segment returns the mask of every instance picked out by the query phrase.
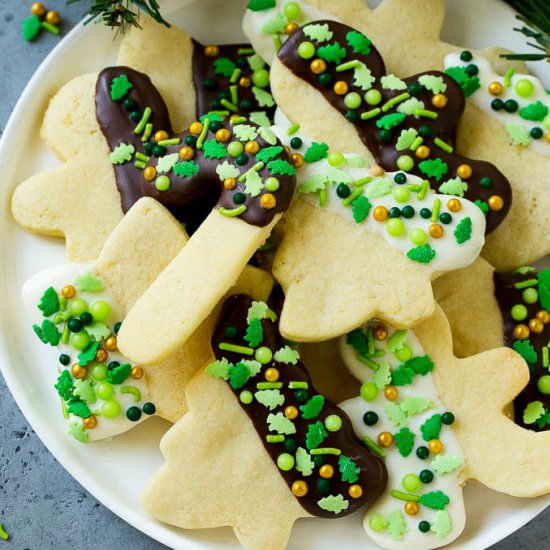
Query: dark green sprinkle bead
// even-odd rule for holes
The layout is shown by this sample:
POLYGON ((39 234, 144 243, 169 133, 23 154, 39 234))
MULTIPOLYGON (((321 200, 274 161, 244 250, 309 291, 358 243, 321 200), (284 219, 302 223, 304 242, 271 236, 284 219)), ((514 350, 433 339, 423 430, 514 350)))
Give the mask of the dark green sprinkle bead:
POLYGON ((512 99, 508 99, 504 104, 504 107, 505 111, 509 113, 513 113, 517 111, 518 109, 518 102, 512 99))
POLYGON ((327 479, 321 478, 317 480, 316 485, 317 490, 322 494, 328 494, 331 490, 331 484, 329 480, 327 479))
POLYGON ((451 223, 452 219, 452 218, 451 214, 447 213, 441 213, 439 217, 440 222, 444 224, 448 224, 451 223))
POLYGON ((283 446, 286 452, 290 453, 294 453, 296 450, 298 446, 296 440, 293 438, 288 438, 284 441, 283 446))
POLYGON ((333 80, 332 76, 330 73, 326 72, 319 75, 318 78, 319 83, 323 86, 329 86, 332 84, 333 80))
POLYGON ((420 126, 418 130, 421 137, 426 138, 428 138, 432 136, 433 132, 432 126, 424 125, 420 126))
POLYGON ((148 415, 152 415, 155 414, 156 410, 156 408, 154 404, 150 402, 148 402, 144 404, 142 408, 143 412, 148 415))
POLYGON ((122 325, 122 322, 116 322, 113 328, 115 334, 119 334, 118 333, 122 325))
POLYGON ((185 139, 185 144, 190 147, 196 147, 197 137, 192 135, 188 135, 185 139))
POLYGON ((149 141, 144 144, 144 150, 146 155, 151 156, 153 152, 153 149, 155 145, 155 143, 149 141))
POLYGON ((110 361, 108 365, 108 370, 112 370, 120 366, 120 362, 116 361, 110 361))
POLYGON ((415 208, 409 205, 407 205, 403 207, 401 212, 402 212, 403 217, 408 219, 412 218, 415 214, 415 208))
POLYGON ((482 186, 487 188, 491 186, 492 182, 491 178, 486 176, 487 177, 483 177, 479 180, 479 184, 482 186))
POLYGON ((229 91, 228 90, 224 90, 219 94, 218 98, 220 101, 220 103, 222 99, 229 101, 231 100, 231 95, 229 91))
POLYGON ((219 110, 223 107, 222 106, 220 102, 218 99, 214 99, 210 101, 210 108, 213 110, 219 110))
POLYGON ((212 91, 216 89, 217 85, 216 80, 213 78, 206 78, 203 82, 203 87, 207 90, 212 91))
POLYGON ((140 419, 142 415, 142 411, 137 407, 135 406, 131 406, 133 407, 128 408, 126 412, 126 415, 129 420, 135 422, 139 420, 140 419))
POLYGON ((76 333, 81 331, 82 329, 82 322, 78 319, 70 319, 68 322, 68 327, 71 332, 76 333))
POLYGON ((130 113, 130 117, 133 122, 138 122, 140 121, 142 117, 142 113, 138 110, 135 110, 130 113))
POLYGON ((491 103, 491 108, 496 111, 499 111, 503 109, 504 108, 504 104, 503 100, 499 98, 495 98, 491 103))
POLYGON ((467 50, 463 50, 460 55, 460 59, 465 62, 468 62, 472 60, 473 56, 471 52, 467 50))
POLYGON ((241 153, 236 159, 236 163, 241 166, 245 165, 248 161, 248 157, 245 153, 241 153))
POLYGON ((445 412, 441 417, 441 421, 446 425, 451 425, 455 422, 455 417, 453 413, 451 412, 445 412))
POLYGON ((416 456, 420 459, 424 460, 424 459, 428 458, 429 454, 429 449, 425 446, 419 446, 416 450, 416 456))
POLYGON ((324 464, 324 460, 323 456, 319 455, 317 455, 313 457, 313 460, 315 467, 319 468, 320 467, 324 464))
POLYGON ((248 98, 243 98, 245 99, 241 100, 240 105, 241 109, 248 112, 252 111, 254 108, 254 102, 252 99, 248 98))
POLYGON ((59 362, 63 365, 67 366, 70 362, 70 356, 66 354, 61 354, 59 357, 59 362))
POLYGON ((425 469, 427 470, 422 470, 419 475, 421 482, 426 484, 430 483, 433 479, 434 475, 432 471, 425 469))
POLYGON ((422 93, 423 87, 418 81, 410 84, 408 88, 408 92, 413 96, 417 97, 418 96, 422 93))
POLYGON ((399 218, 401 215, 401 210, 397 207, 393 207, 389 209, 389 213, 388 214, 390 218, 399 218))
POLYGON ((379 421, 379 417, 377 413, 373 411, 368 411, 363 415, 363 419, 364 423, 368 426, 372 426, 375 425, 379 421))
POLYGON ((297 137, 295 137, 290 140, 290 146, 294 149, 299 149, 303 146, 303 142, 301 138, 297 137))
POLYGON ((125 98, 122 104, 125 110, 129 112, 132 112, 136 110, 138 106, 137 107, 137 103, 134 100, 130 98, 125 98))
POLYGON ((407 179, 407 178, 406 174, 402 172, 398 172, 394 177, 394 182, 398 184, 402 184, 406 183, 407 179))
POLYGON ((245 202, 246 200, 246 196, 244 193, 240 192, 237 192, 233 194, 233 202, 236 204, 241 204, 245 202))
POLYGON ((307 401, 309 397, 308 391, 306 390, 297 390, 295 393, 295 400, 299 403, 303 403, 307 401))
POLYGON ((477 65, 473 64, 470 64, 466 66, 465 71, 467 75, 471 77, 475 76, 479 73, 479 69, 477 65))
POLYGON ((344 183, 340 183, 337 187, 336 192, 339 197, 344 199, 348 197, 351 193, 351 191, 348 185, 344 183))
POLYGON ((534 139, 540 139, 543 135, 543 131, 542 129, 538 127, 535 127, 530 130, 530 136, 534 139))
POLYGON ((430 530, 430 523, 427 521, 421 521, 418 525, 418 529, 423 533, 428 533, 430 530))
POLYGON ((93 316, 88 312, 83 312, 80 316, 80 320, 82 324, 82 325, 86 326, 91 324, 93 321, 93 316))
POLYGON ((379 139, 383 142, 390 142, 392 139, 392 134, 391 130, 383 129, 382 129, 378 131, 378 135, 379 139))
POLYGON ((236 337, 238 333, 237 327, 233 325, 229 325, 224 328, 224 334, 227 338, 231 338, 231 339, 236 337))
POLYGON ((431 217, 432 213, 430 209, 426 208, 422 208, 420 211, 420 216, 424 219, 428 219, 431 217))
POLYGON ((247 58, 243 56, 239 56, 236 60, 235 63, 237 67, 243 69, 248 67, 248 63, 247 58))
POLYGON ((210 123, 209 127, 209 131, 213 132, 214 133, 218 131, 222 126, 222 123, 219 121, 214 121, 210 123))
POLYGON ((356 122, 358 118, 357 112, 356 111, 348 110, 345 114, 345 118, 350 122, 356 122))
POLYGON ((158 158, 164 156, 166 153, 166 148, 163 146, 156 144, 153 148, 153 155, 158 158))

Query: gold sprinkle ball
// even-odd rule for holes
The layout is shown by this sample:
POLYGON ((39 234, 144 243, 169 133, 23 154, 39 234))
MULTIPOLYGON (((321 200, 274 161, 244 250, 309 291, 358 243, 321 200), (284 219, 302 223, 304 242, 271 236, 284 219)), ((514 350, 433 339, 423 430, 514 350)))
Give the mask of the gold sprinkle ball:
POLYGON ((143 368, 139 366, 133 366, 130 373, 132 379, 138 380, 142 378, 144 374, 143 368))
POLYGON ((279 378, 280 374, 278 369, 273 367, 271 367, 266 370, 264 375, 267 382, 276 382, 279 378))
POLYGON ((246 77, 241 77, 238 82, 239 87, 248 88, 251 86, 251 82, 250 78, 246 77))
POLYGON ((164 130, 158 130, 154 135, 154 141, 157 143, 161 141, 166 140, 169 138, 169 133, 164 130))
POLYGON ((437 239, 442 237, 444 232, 443 228, 441 225, 437 224, 431 224, 429 228, 429 233, 432 238, 436 238, 437 239))
POLYGON ((195 135, 199 135, 201 132, 203 127, 201 122, 195 121, 190 125, 189 130, 190 134, 195 135))
POLYGON ((319 74, 323 73, 327 70, 327 66, 325 61, 321 59, 314 59, 310 64, 310 69, 313 73, 318 75, 319 74))
POLYGON ((503 91, 503 85, 498 82, 494 81, 489 84, 488 89, 489 93, 494 96, 496 96, 500 95, 503 91))
POLYGON ((258 153, 260 149, 260 145, 255 141, 250 141, 246 143, 245 147, 245 151, 246 153, 254 155, 258 153))
POLYGON ((294 406, 287 406, 284 411, 284 415, 291 420, 297 418, 298 414, 298 409, 294 406))
POLYGON ((319 474, 322 478, 327 479, 329 479, 333 477, 334 473, 334 468, 329 464, 324 464, 319 470, 319 474))
POLYGON ((415 154, 416 156, 421 159, 426 159, 430 154, 430 148, 424 145, 421 145, 416 149, 415 154))
POLYGON ((389 213, 388 209, 384 206, 380 205, 374 208, 373 212, 373 216, 376 221, 381 222, 385 221, 388 217, 389 213))
POLYGON ((539 334, 544 330, 544 326, 543 322, 539 319, 535 318, 529 321, 529 328, 532 333, 539 334))
POLYGON ((384 390, 384 395, 387 399, 391 401, 395 401, 399 395, 399 392, 397 388, 393 386, 389 385, 384 390))
POLYGON ((550 313, 546 310, 541 310, 537 312, 535 317, 541 321, 542 323, 546 324, 550 323, 550 313))
POLYGON ((389 432, 381 432, 378 436, 377 440, 379 445, 384 448, 386 448, 390 446, 393 442, 393 435, 389 432))
POLYGON ((472 169, 470 165, 466 164, 461 164, 457 169, 457 174, 461 179, 465 180, 470 178, 472 174, 472 169))
POLYGON ((379 326, 375 328, 374 333, 375 339, 378 341, 385 341, 388 336, 388 331, 386 327, 384 326, 379 326))
POLYGON ((207 57, 217 57, 219 54, 219 49, 217 45, 209 45, 204 48, 204 55, 207 57))
POLYGON ((429 450, 432 454, 438 454, 442 452, 444 448, 444 447, 441 441, 436 439, 433 439, 428 442, 427 446, 429 450))
POLYGON ((295 33, 299 28, 299 25, 295 22, 291 22, 286 25, 284 29, 284 33, 287 35, 291 35, 295 33))
POLYGON ((545 135, 545 139, 547 143, 550 143, 550 132, 547 132, 545 135))
POLYGON ((235 178, 231 177, 227 178, 225 178, 223 184, 224 184, 224 188, 228 190, 233 190, 237 186, 237 182, 235 178))
POLYGON ((96 353, 95 360, 96 362, 103 363, 108 360, 108 355, 107 351, 101 348, 99 348, 96 353))
POLYGON ((452 212, 459 212, 461 209, 461 203, 459 199, 453 198, 454 199, 450 199, 447 203, 447 208, 452 212))
POLYGON ((91 416, 82 420, 82 422, 83 426, 87 429, 92 429, 96 427, 97 425, 97 418, 93 415, 91 415, 91 416))
POLYGON ((363 493, 363 490, 361 486, 357 484, 355 484, 350 486, 348 491, 351 498, 352 498, 356 499, 361 497, 363 493))
POLYGON ((87 376, 88 372, 88 371, 87 367, 83 366, 82 366, 78 363, 76 363, 72 365, 71 369, 71 373, 74 378, 79 379, 83 379, 87 376))
POLYGON ((289 146, 285 145, 283 145, 283 147, 285 151, 289 156, 291 153, 289 146))
POLYGON ((299 153, 292 153, 290 157, 292 165, 297 169, 301 168, 304 164, 304 157, 299 153))
POLYGON ((61 18, 58 12, 53 10, 51 10, 46 13, 46 22, 51 24, 54 25, 59 25, 61 21, 61 18))
POLYGON ((182 160, 190 160, 194 158, 195 152, 193 148, 186 146, 185 146, 180 149, 179 154, 179 155, 182 160))
POLYGON ((261 205, 264 209, 269 210, 275 207, 276 205, 276 200, 275 196, 271 193, 266 193, 261 197, 260 202, 261 205))
POLYGON ((518 324, 514 329, 514 335, 515 339, 521 340, 525 340, 529 338, 530 332, 529 327, 523 324, 518 324))
POLYGON ((305 496, 308 492, 308 486, 306 482, 302 480, 298 480, 293 483, 292 487, 292 491, 293 495, 297 497, 301 497, 305 496))
POLYGON ((229 129, 224 128, 220 128, 220 129, 216 131, 215 137, 218 142, 226 143, 231 137, 231 133, 229 129))
POLYGON ((117 338, 114 336, 109 336, 105 342, 105 346, 107 350, 112 352, 117 351, 117 338))
POLYGON ((490 209, 494 211, 499 211, 503 208, 504 204, 503 198, 498 195, 493 195, 489 197, 488 202, 487 200, 490 209))
POLYGON ((369 170, 369 174, 372 176, 376 177, 380 177, 384 175, 385 173, 384 169, 379 165, 373 165, 369 170))
POLYGON ((68 299, 72 299, 76 294, 76 290, 74 286, 70 285, 67 285, 62 288, 61 292, 62 296, 68 299))
POLYGON ((31 9, 32 14, 36 16, 41 17, 46 13, 46 9, 43 3, 39 2, 36 2, 32 4, 31 9))
POLYGON ((344 81, 337 81, 334 85, 333 89, 336 94, 339 95, 345 95, 348 91, 348 86, 346 82, 344 81))
POLYGON ((448 101, 448 97, 441 93, 437 93, 439 94, 435 94, 432 98, 432 104, 437 108, 441 109, 445 107, 448 101))
POLYGON ((157 172, 155 167, 153 166, 148 166, 144 169, 143 173, 146 180, 150 182, 154 180, 156 178, 157 172))
POLYGON ((413 516, 418 514, 419 512, 419 507, 418 503, 413 501, 408 501, 410 502, 406 502, 404 506, 404 510, 408 515, 413 516))

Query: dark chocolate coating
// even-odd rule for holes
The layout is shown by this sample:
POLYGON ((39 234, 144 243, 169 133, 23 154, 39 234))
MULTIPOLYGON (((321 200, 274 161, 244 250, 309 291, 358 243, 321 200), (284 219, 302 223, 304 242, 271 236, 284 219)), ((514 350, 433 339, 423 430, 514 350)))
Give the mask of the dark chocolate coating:
MULTIPOLYGON (((465 106, 465 100, 461 88, 452 78, 438 71, 431 71, 403 79, 407 86, 417 81, 419 76, 430 75, 442 77, 447 85, 446 95, 448 100, 444 108, 433 108, 431 100, 434 94, 423 87, 417 98, 423 101, 426 109, 438 112, 438 119, 433 119, 424 117, 408 116, 404 123, 391 130, 391 139, 387 142, 381 141, 376 121, 383 115, 366 120, 361 120, 359 114, 375 108, 364 103, 357 111, 357 120, 353 123, 360 138, 381 166, 388 171, 398 171, 397 160, 402 154, 415 155, 411 150, 397 151, 395 146, 401 130, 407 128, 417 129, 421 126, 430 126, 434 132, 430 138, 424 138, 423 145, 428 145, 431 151, 430 159, 439 158, 448 165, 448 173, 438 181, 423 174, 418 167, 419 163, 417 158, 411 173, 429 180, 432 188, 438 190, 440 185, 445 181, 456 176, 458 167, 464 163, 472 167, 472 176, 467 180, 468 186, 465 197, 473 202, 477 200, 487 201, 493 195, 499 195, 504 201, 504 207, 499 211, 489 210, 486 217, 486 234, 495 229, 502 221, 511 207, 512 196, 510 184, 503 174, 492 164, 484 161, 469 159, 454 152, 449 154, 434 143, 436 137, 453 147, 456 140, 456 128, 465 106), (491 187, 484 187, 478 183, 484 177, 490 177, 492 182, 491 187)), ((279 59, 292 73, 301 78, 320 92, 329 103, 344 116, 348 110, 344 102, 344 96, 335 94, 332 84, 325 87, 319 83, 318 76, 310 70, 311 59, 302 59, 298 54, 298 45, 305 41, 312 42, 300 28, 284 43, 279 52, 279 59)), ((354 53, 347 43, 346 34, 354 29, 345 25, 331 21, 316 21, 315 24, 327 24, 334 37, 321 45, 337 42, 345 49, 347 54, 342 63, 356 59, 364 63, 376 79, 372 87, 382 94, 382 101, 375 107, 380 107, 393 98, 402 94, 408 90, 387 90, 382 88, 380 79, 386 72, 383 59, 373 45, 368 55, 354 53)), ((343 81, 347 83, 350 92, 355 91, 364 96, 364 91, 354 85, 354 70, 337 72, 335 63, 327 63, 327 71, 332 77, 332 83, 343 81)), ((391 108, 386 114, 394 112, 391 108)))
MULTIPOLYGON (((309 488, 307 495, 300 497, 296 497, 307 512, 315 516, 329 518, 342 517, 375 500, 384 490, 387 483, 387 473, 384 462, 381 458, 372 454, 360 441, 353 431, 351 422, 346 413, 326 399, 321 413, 315 419, 305 420, 299 415, 293 422, 296 428, 296 434, 289 436, 295 439, 299 447, 306 448, 305 442, 308 425, 324 420, 329 415, 338 415, 342 420, 342 428, 336 432, 331 432, 319 447, 334 447, 342 450, 342 454, 354 460, 361 470, 355 483, 361 485, 363 492, 362 497, 355 499, 350 497, 348 491, 352 483, 341 481, 337 455, 323 455, 324 463, 334 467, 334 476, 330 479, 331 489, 329 493, 320 493, 316 486, 316 481, 320 479, 318 466, 310 476, 304 476, 294 468, 288 472, 277 468, 277 456, 285 451, 282 443, 267 443, 266 436, 270 433, 268 429, 267 418, 271 411, 266 407, 255 400, 246 406, 239 399, 239 394, 244 390, 256 391, 256 383, 265 381, 264 374, 265 370, 271 367, 277 368, 280 374, 278 381, 283 383, 280 391, 285 397, 283 409, 292 404, 298 408, 304 403, 298 402, 295 397, 296 390, 289 389, 288 385, 289 381, 304 381, 308 383, 308 397, 318 395, 304 365, 298 362, 295 366, 274 361, 262 366, 262 370, 248 381, 243 388, 234 391, 235 396, 252 422, 265 448, 290 490, 296 480, 305 480, 309 488), (341 494, 349 501, 348 509, 336 515, 319 507, 316 502, 325 496, 341 494)), ((247 313, 252 301, 250 297, 243 295, 237 295, 229 298, 224 304, 212 337, 212 347, 217 359, 225 358, 230 362, 236 364, 242 359, 242 355, 218 349, 220 342, 230 342, 234 344, 248 346, 248 342, 243 339, 247 325, 247 313), (236 338, 230 339, 223 333, 226 326, 236 327, 238 331, 236 338)), ((268 346, 273 353, 285 345, 278 329, 278 323, 263 319, 262 324, 264 338, 260 346, 268 346)))

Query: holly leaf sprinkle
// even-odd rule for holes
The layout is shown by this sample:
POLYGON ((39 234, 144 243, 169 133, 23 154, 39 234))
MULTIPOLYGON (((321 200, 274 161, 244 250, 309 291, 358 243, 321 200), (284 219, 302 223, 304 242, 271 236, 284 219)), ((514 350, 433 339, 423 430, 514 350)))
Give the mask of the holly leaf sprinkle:
POLYGON ((57 346, 61 337, 61 333, 59 331, 53 323, 47 319, 42 321, 42 326, 37 325, 33 325, 33 329, 36 334, 39 338, 44 344, 48 344, 52 346, 57 346))
POLYGON ((89 442, 89 434, 84 428, 81 422, 71 421, 68 426, 68 433, 78 441, 85 444, 89 442))
POLYGON ((466 217, 460 221, 453 233, 455 239, 458 244, 462 244, 467 241, 471 238, 472 230, 472 221, 470 217, 466 217))
POLYGON ((133 87, 133 85, 125 74, 122 74, 111 81, 110 93, 112 101, 117 101, 125 97, 128 93, 133 87))
MULTIPOLYGON (((398 138, 395 146, 397 151, 401 151, 409 149, 415 140, 418 135, 418 131, 412 127, 408 129, 403 129, 400 134, 398 138)), ((404 112, 403 110, 399 112, 404 112)))
POLYGON ((100 279, 92 275, 90 272, 87 272, 82 274, 75 277, 74 282, 75 286, 79 291, 84 292, 98 292, 104 289, 104 285, 100 279))
POLYGON ((214 72, 218 75, 225 76, 223 77, 230 78, 237 67, 233 61, 226 57, 221 56, 216 58, 214 62, 214 72))
POLYGON ((390 90, 396 90, 394 91, 402 90, 407 90, 407 85, 404 81, 393 74, 389 74, 381 77, 380 81, 383 89, 390 90))
POLYGON ((352 212, 355 223, 361 223, 367 218, 371 208, 372 204, 367 197, 363 196, 358 196, 352 203, 352 212))
POLYGON ((324 170, 324 174, 330 183, 337 185, 341 183, 345 183, 348 184, 352 183, 353 179, 351 175, 347 172, 330 166, 324 170))
POLYGON ((462 464, 462 459, 454 455, 448 454, 437 454, 434 460, 432 460, 430 465, 432 470, 439 475, 445 475, 454 471, 459 468, 462 464))
POLYGON ((536 426, 540 429, 542 429, 549 425, 550 425, 550 413, 545 407, 545 414, 537 419, 536 424, 536 426))
POLYGON ((351 346, 357 353, 361 355, 368 356, 369 354, 368 340, 362 329, 355 329, 347 334, 346 339, 346 343, 351 346))
POLYGON ((171 153, 173 154, 166 155, 158 158, 157 163, 157 173, 166 173, 170 172, 180 157, 178 153, 171 153))
POLYGON ((539 300, 542 308, 550 311, 550 269, 544 269, 538 273, 538 286, 539 300))
POLYGON ((429 400, 425 398, 417 396, 408 396, 403 399, 400 405, 401 409, 406 416, 413 416, 419 414, 432 407, 433 403, 429 400))
POLYGON ((359 478, 358 474, 361 472, 361 468, 350 458, 344 455, 340 455, 338 462, 339 470, 341 474, 341 478, 343 482, 347 482, 351 484, 355 483, 359 478))
POLYGON ((249 114, 249 120, 255 124, 262 127, 268 127, 272 124, 268 117, 264 111, 256 111, 249 114))
POLYGON ((203 125, 207 118, 209 119, 211 123, 214 122, 223 122, 224 119, 221 116, 214 112, 209 112, 202 115, 199 120, 203 125))
POLYGON ((257 153, 255 157, 257 161, 266 162, 278 156, 283 150, 283 146, 273 146, 269 147, 266 147, 262 149, 257 153))
POLYGON ((405 520, 403 514, 400 510, 393 510, 389 515, 388 520, 388 524, 387 528, 389 533, 392 538, 396 540, 400 540, 406 532, 407 528, 405 520))
POLYGON ((317 422, 308 426, 308 430, 306 436, 306 446, 308 450, 316 448, 329 436, 322 422, 318 421, 317 422))
POLYGON ((438 510, 435 515, 430 527, 430 531, 434 533, 437 538, 443 539, 452 532, 452 524, 450 514, 445 510, 438 510))
POLYGON ((233 132, 236 137, 241 141, 246 142, 254 140, 257 136, 257 129, 253 126, 246 124, 238 124, 233 127, 233 132))
POLYGON ((270 9, 276 6, 276 0, 250 0, 247 5, 246 8, 252 11, 262 11, 270 9))
POLYGON ((535 401, 529 403, 526 407, 523 414, 523 422, 528 425, 535 422, 545 414, 545 409, 543 403, 540 401, 535 401))
POLYGON ((425 88, 430 91, 434 94, 444 93, 447 89, 447 85, 441 76, 426 74, 418 77, 418 82, 425 88))
POLYGON ((257 53, 254 53, 247 58, 248 63, 252 71, 257 71, 262 69, 265 65, 266 64, 262 57, 257 53))
POLYGON ((320 191, 326 188, 326 179, 324 175, 320 174, 313 174, 308 178, 301 184, 299 188, 299 192, 305 194, 315 193, 320 191))
POLYGON ((59 299, 57 293, 53 287, 48 287, 42 296, 39 305, 37 306, 39 310, 41 310, 43 315, 46 317, 50 316, 56 313, 60 310, 60 304, 59 299))
POLYGON ((404 348, 407 344, 407 331, 405 330, 395 331, 390 337, 387 342, 387 348, 392 354, 404 348))
POLYGON ((549 110, 547 106, 543 104, 539 99, 535 102, 529 104, 521 109, 520 108, 519 114, 521 118, 532 121, 543 121, 548 114, 549 110))
MULTIPOLYGON (((197 174, 200 169, 198 164, 193 160, 188 161, 181 161, 177 163, 173 166, 173 170, 176 175, 183 178, 190 178, 197 174)), ((219 176, 218 168, 221 166, 219 164, 216 169, 219 176)), ((229 164, 226 160, 224 164, 229 164)), ((237 176, 239 173, 239 171, 235 169, 237 172, 237 176)), ((226 176, 229 177, 237 177, 235 176, 226 176)))
POLYGON ((288 22, 287 18, 281 14, 276 14, 265 23, 262 28, 262 33, 271 35, 276 34, 284 34, 284 29, 288 22))
POLYGON ((274 159, 267 164, 267 168, 270 170, 273 175, 284 175, 293 176, 297 173, 294 167, 284 159, 274 159))
POLYGON ((73 397, 74 387, 73 383, 72 378, 68 370, 64 370, 60 374, 54 387, 61 398, 65 401, 69 401, 73 397))
POLYGON ((393 186, 392 182, 387 178, 378 178, 367 185, 365 194, 367 198, 372 199, 379 198, 387 195, 391 193, 393 186))
POLYGON ((528 146, 531 140, 530 135, 529 128, 521 124, 513 123, 507 123, 506 126, 506 130, 511 141, 513 145, 520 146, 528 146))
POLYGON ((429 418, 421 425, 420 429, 423 439, 428 442, 433 439, 439 439, 441 428, 441 414, 435 414, 429 418))
POLYGON ((229 382, 233 390, 241 389, 247 382, 251 375, 249 368, 241 362, 236 364, 236 365, 229 369, 229 382))
POLYGON ((99 346, 99 342, 92 342, 78 355, 78 359, 81 366, 86 366, 90 362, 94 360, 99 346))
POLYGON ((74 390, 73 394, 81 399, 86 402, 91 404, 95 403, 97 399, 96 396, 95 391, 90 380, 77 379, 74 383, 74 390))
POLYGON ((118 165, 132 160, 132 156, 135 150, 134 145, 124 143, 120 143, 111 153, 109 159, 112 164, 118 165))
POLYGON ((296 365, 300 357, 299 352, 287 345, 283 347, 276 351, 273 357, 274 361, 282 363, 296 365))
POLYGON ((345 58, 347 54, 345 49, 337 42, 333 42, 333 43, 322 46, 317 49, 317 56, 327 62, 332 62, 338 64, 345 58))
POLYGON ((442 179, 444 175, 446 175, 448 171, 448 165, 444 161, 439 158, 429 159, 421 161, 418 166, 422 173, 429 177, 437 180, 438 181, 442 179))
POLYGON ((449 497, 441 491, 437 490, 421 495, 419 499, 419 503, 429 508, 434 509, 443 510, 450 501, 449 497))
POLYGON ((415 434, 406 427, 402 427, 394 436, 398 450, 401 456, 405 457, 409 456, 413 449, 414 445, 415 434))
POLYGON ((376 385, 378 389, 383 390, 391 381, 391 372, 390 367, 388 363, 380 363, 378 370, 374 374, 372 378, 372 382, 376 385))
POLYGON ((400 113, 410 116, 414 115, 416 110, 420 110, 425 108, 425 104, 420 100, 414 97, 413 97, 404 101, 398 105, 397 110, 400 113))
POLYGON ((206 370, 206 373, 213 377, 228 380, 229 376, 229 370, 234 366, 225 358, 215 361, 209 365, 206 370))
POLYGON ((22 33, 23 38, 27 41, 31 41, 35 39, 41 29, 41 21, 39 17, 35 15, 31 16, 23 20, 22 33))
POLYGON ((466 67, 460 67, 450 67, 445 70, 445 73, 458 83, 462 89, 465 97, 467 98, 472 95, 475 91, 481 87, 480 81, 477 75, 473 76, 469 76, 466 71, 466 67))
POLYGON ((82 400, 78 398, 74 398, 70 400, 67 408, 68 412, 78 417, 83 418, 88 418, 91 416, 91 412, 87 404, 82 400))
POLYGON ((261 404, 268 408, 269 410, 273 410, 279 406, 283 405, 285 400, 284 395, 277 389, 269 389, 263 390, 256 391, 254 395, 256 400, 261 404))
POLYGON ((256 197, 261 193, 264 188, 264 184, 260 175, 256 171, 252 170, 252 171, 247 172, 245 179, 245 187, 244 192, 252 197, 256 197))
POLYGON ((99 322, 95 322, 89 325, 84 326, 84 331, 92 338, 97 341, 110 337, 111 331, 108 326, 99 322))
POLYGON ((302 414, 302 418, 307 420, 315 418, 319 415, 323 408, 325 399, 322 395, 316 395, 311 398, 303 405, 300 406, 300 410, 302 414))
POLYGON ((260 107, 273 107, 275 104, 272 94, 263 89, 259 88, 260 87, 252 86, 252 91, 257 102, 260 107))
POLYGON ((522 356, 523 359, 528 363, 536 363, 538 359, 538 354, 529 341, 527 340, 522 341, 516 340, 513 344, 513 349, 522 356))
POLYGON ((277 137, 275 133, 269 128, 265 127, 261 127, 257 129, 259 134, 268 144, 273 145, 277 144, 277 137))
POLYGON ((424 376, 433 370, 435 364, 431 360, 428 355, 414 357, 405 362, 405 366, 413 369, 415 373, 424 376))
POLYGON ((383 128, 389 130, 397 126, 403 122, 406 117, 405 113, 391 113, 382 117, 376 121, 376 126, 379 128, 383 128))
POLYGON ((304 155, 304 160, 309 163, 312 163, 328 157, 328 152, 329 148, 326 143, 318 143, 313 141, 306 151, 304 155))
POLYGON ((257 319, 262 320, 267 318, 273 321, 277 320, 276 319, 276 315, 269 308, 265 302, 253 301, 247 312, 247 320, 248 324, 252 319, 257 319))
POLYGON ((346 34, 346 40, 348 44, 356 54, 368 55, 371 50, 371 41, 363 34, 357 31, 351 31, 346 34))
POLYGON ((123 383, 127 379, 130 374, 132 367, 130 363, 124 363, 113 369, 108 371, 108 380, 111 384, 118 385, 123 383))
POLYGON ((485 216, 486 216, 489 210, 489 207, 486 201, 483 201, 479 199, 476 199, 474 202, 475 205, 478 206, 485 216))
POLYGON ((291 435, 296 433, 296 428, 292 421, 283 415, 285 414, 281 412, 274 414, 272 413, 268 415, 267 420, 270 431, 273 431, 283 435, 291 435))
POLYGON ((263 340, 263 331, 261 321, 258 319, 251 319, 248 325, 244 339, 249 343, 250 347, 254 348, 258 347, 263 340))
POLYGON ((398 368, 392 371, 392 384, 396 386, 401 386, 410 385, 414 377, 415 373, 413 369, 404 365, 400 365, 398 368))
POLYGON ((402 411, 400 406, 396 404, 391 402, 384 403, 384 410, 388 418, 393 425, 397 427, 401 426, 405 426, 407 423, 407 419, 406 415, 402 411))
POLYGON ((226 153, 227 154, 225 145, 216 141, 214 138, 209 140, 205 141, 203 145, 204 157, 210 159, 220 159, 226 157, 226 153))
POLYGON ((362 64, 354 69, 354 85, 361 88, 364 92, 370 89, 375 81, 376 80, 371 71, 363 64, 362 64))
POLYGON ((257 375, 261 370, 261 365, 262 364, 255 360, 244 359, 240 362, 243 364, 249 369, 250 373, 250 377, 253 377, 257 375))
POLYGON ((333 36, 333 32, 329 30, 328 24, 311 24, 302 28, 303 33, 311 39, 317 42, 324 42, 328 40, 331 40, 333 36))
POLYGON ((308 452, 302 447, 298 447, 296 451, 296 470, 306 477, 312 474, 315 466, 308 452))
POLYGON ((448 180, 439 186, 439 192, 445 194, 449 195, 453 195, 463 197, 468 188, 468 184, 458 177, 456 177, 448 180))
POLYGON ((216 173, 217 173, 221 181, 223 181, 228 178, 237 178, 239 175, 239 169, 228 161, 224 161, 223 163, 217 165, 216 169, 216 173))
POLYGON ((338 514, 345 510, 349 507, 349 501, 344 498, 342 494, 336 495, 330 495, 321 499, 317 502, 318 506, 322 509, 328 511, 338 514))
POLYGON ((429 244, 426 244, 421 246, 417 246, 411 249, 407 253, 407 257, 412 260, 418 263, 424 264, 428 264, 436 257, 436 253, 429 244))

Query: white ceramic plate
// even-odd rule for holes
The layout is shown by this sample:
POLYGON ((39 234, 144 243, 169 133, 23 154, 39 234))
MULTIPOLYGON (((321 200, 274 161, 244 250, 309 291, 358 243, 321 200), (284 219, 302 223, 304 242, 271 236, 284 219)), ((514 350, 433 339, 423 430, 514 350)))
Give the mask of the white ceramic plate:
MULTIPOLYGON (((38 138, 38 132, 47 101, 63 83, 84 72, 97 71, 115 61, 117 46, 108 30, 100 26, 84 26, 78 25, 49 55, 28 84, 15 109, 0 142, 0 172, 2 179, 0 190, 0 251, 1 265, 0 292, 0 365, 8 385, 20 408, 40 438, 59 461, 90 493, 123 519, 155 539, 174 548, 198 549, 239 548, 228 528, 190 532, 169 527, 154 520, 140 506, 139 495, 150 476, 163 462, 157 444, 169 424, 154 418, 112 441, 81 445, 67 436, 59 411, 59 401, 51 387, 36 373, 45 368, 42 347, 35 338, 21 302, 20 289, 26 278, 41 269, 64 261, 62 241, 28 234, 15 225, 10 214, 10 197, 15 185, 32 174, 58 163, 38 138)), ((462 537, 448 548, 486 548, 518 529, 550 504, 550 497, 522 500, 495 493, 475 484, 466 486, 467 525, 462 537)), ((474 48, 497 44, 523 50, 523 39, 511 30, 514 25, 513 14, 500 0, 448 0, 448 11, 443 36, 446 40, 474 48)), ((240 41, 240 16, 246 0, 203 0, 185 8, 184 0, 165 1, 165 12, 173 22, 191 32, 199 41, 219 43, 240 41)), ((337 540, 339 547, 348 550, 374 548, 362 529, 362 512, 341 520, 301 520, 297 522, 289 545, 290 549, 331 549, 337 540)), ((533 66, 550 87, 550 67, 542 62, 533 66)))

